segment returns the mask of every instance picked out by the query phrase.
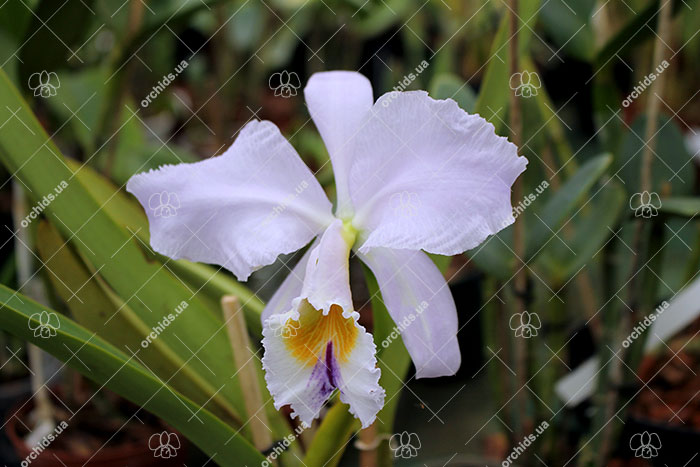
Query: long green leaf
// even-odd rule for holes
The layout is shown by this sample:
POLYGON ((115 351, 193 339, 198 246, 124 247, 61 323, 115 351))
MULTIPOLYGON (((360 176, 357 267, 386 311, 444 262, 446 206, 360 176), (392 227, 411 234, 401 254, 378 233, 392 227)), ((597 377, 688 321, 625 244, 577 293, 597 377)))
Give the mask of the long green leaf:
POLYGON ((0 284, 0 328, 22 339, 37 345, 98 384, 105 386, 129 400, 160 417, 178 430, 222 466, 241 465, 259 465, 265 459, 242 436, 208 411, 177 392, 138 363, 140 350, 136 350, 132 356, 128 356, 86 329, 64 316, 46 309, 30 299, 0 284), (41 313, 51 313, 55 335, 43 338, 32 330, 42 325, 41 313))
POLYGON ((133 310, 110 291, 100 276, 87 268, 59 234, 55 227, 46 221, 42 221, 37 230, 37 247, 39 255, 47 270, 52 271, 48 276, 55 292, 69 308, 74 319, 83 326, 117 347, 126 351, 140 349, 140 359, 147 368, 161 377, 169 380, 172 387, 199 404, 206 404, 210 399, 215 405, 210 410, 225 421, 240 423, 234 408, 204 379, 190 368, 183 359, 161 339, 144 339, 151 331, 133 310), (143 341, 151 343, 143 346, 143 341))
POLYGON ((5 166, 28 188, 30 197, 41 205, 45 205, 43 212, 80 253, 100 274, 112 290, 127 303, 149 328, 160 326, 164 317, 178 309, 183 301, 188 304, 187 308, 159 334, 158 339, 163 339, 195 371, 217 388, 237 410, 239 415, 245 412, 237 378, 230 378, 235 371, 231 350, 223 323, 214 310, 208 309, 199 297, 176 278, 161 264, 147 259, 140 248, 140 243, 128 230, 114 222, 66 164, 60 152, 46 134, 3 72, 0 76, 0 106, 7 112, 16 112, 13 117, 6 116, 7 121, 0 131, 0 157, 5 166))
POLYGON ((563 184, 557 193, 550 198, 538 214, 539 220, 531 223, 528 232, 526 255, 529 260, 539 252, 544 244, 548 242, 566 220, 569 215, 586 196, 590 189, 605 172, 613 160, 610 154, 605 154, 596 157, 583 164, 575 174, 563 184))
POLYGON ((559 234, 562 241, 556 240, 538 256, 536 264, 543 267, 547 271, 546 275, 550 283, 559 286, 566 283, 594 258, 602 246, 611 236, 615 232, 628 200, 624 189, 620 184, 610 180, 599 192, 595 194, 586 207, 570 223, 571 228, 559 234), (567 235, 571 230, 571 236, 567 235))
POLYGON ((659 210, 664 213, 681 217, 693 218, 700 215, 700 197, 673 197, 671 198, 665 198, 661 200, 662 204, 659 210))
MULTIPOLYGON (((526 240, 526 260, 531 260, 543 251, 543 246, 551 244, 554 235, 584 198, 590 189, 606 171, 612 160, 611 155, 600 155, 588 161, 552 195, 539 210, 532 207, 527 208, 522 215, 527 216, 528 234, 526 240)), ((516 259, 512 250, 512 227, 505 229, 479 247, 466 254, 481 268, 496 278, 508 280, 511 276, 516 259)))
MULTIPOLYGON (((245 408, 229 341, 219 310, 208 307, 209 302, 168 271, 169 261, 161 263, 150 258, 142 252, 143 244, 132 232, 113 220, 75 174, 83 169, 72 171, 4 73, 0 72, 0 110, 8 112, 5 123, 0 130, 0 160, 28 188, 30 197, 35 201, 48 200, 37 205, 45 206, 42 211, 71 243, 84 261, 97 270, 110 290, 132 309, 150 329, 160 326, 164 317, 181 307, 182 301, 187 302, 188 307, 158 335, 190 368, 217 389, 221 395, 235 408, 238 415, 245 414, 245 408)), ((281 415, 275 411, 270 419, 272 428, 277 436, 285 436, 290 431, 281 415)), ((248 426, 242 426, 243 433, 248 433, 248 426)), ((259 360, 249 362, 260 367, 259 360)))
MULTIPOLYGON (((514 92, 509 87, 510 75, 508 66, 510 53, 507 45, 510 39, 509 29, 510 11, 506 10, 491 48, 490 57, 475 107, 475 112, 490 121, 496 128, 497 133, 502 126, 508 102, 509 92, 514 92)), ((518 52, 521 57, 529 55, 530 41, 541 1, 534 0, 525 2, 520 2, 521 9, 518 13, 519 18, 518 23, 518 52)), ((532 72, 536 70, 526 70, 532 72)))

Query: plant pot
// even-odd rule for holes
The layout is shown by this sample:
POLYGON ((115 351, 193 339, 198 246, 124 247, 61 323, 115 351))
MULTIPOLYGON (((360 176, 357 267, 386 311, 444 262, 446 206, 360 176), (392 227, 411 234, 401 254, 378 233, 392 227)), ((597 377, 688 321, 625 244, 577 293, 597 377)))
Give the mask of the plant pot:
POLYGON ((645 432, 658 434, 661 448, 646 461, 655 467, 696 465, 698 448, 700 444, 700 433, 697 429, 674 426, 654 421, 630 416, 620 439, 620 446, 634 457, 632 450, 625 445, 633 436, 645 432))
POLYGON ((626 457, 645 458, 652 466, 681 465, 698 465, 697 453, 700 442, 700 402, 695 398, 700 388, 700 377, 692 370, 698 357, 696 353, 671 342, 670 346, 679 348, 677 355, 667 351, 660 354, 646 356, 638 370, 639 376, 646 384, 637 395, 630 408, 630 413, 621 437, 619 452, 626 457), (640 443, 651 448, 639 449, 640 443))
POLYGON ((47 435, 37 446, 33 447, 27 445, 21 435, 22 426, 17 419, 25 419, 30 410, 29 403, 23 407, 15 407, 16 416, 9 419, 6 424, 5 431, 15 450, 16 455, 21 461, 21 466, 44 467, 81 467, 87 464, 98 467, 110 467, 183 466, 187 456, 187 443, 185 438, 165 426, 161 432, 170 433, 162 438, 171 440, 171 447, 161 444, 158 429, 154 426, 150 436, 146 435, 141 439, 127 439, 113 444, 111 439, 106 437, 101 447, 93 452, 77 453, 67 449, 54 446, 61 437, 75 436, 69 424, 59 433, 59 428, 53 433, 54 439, 50 440, 47 435))

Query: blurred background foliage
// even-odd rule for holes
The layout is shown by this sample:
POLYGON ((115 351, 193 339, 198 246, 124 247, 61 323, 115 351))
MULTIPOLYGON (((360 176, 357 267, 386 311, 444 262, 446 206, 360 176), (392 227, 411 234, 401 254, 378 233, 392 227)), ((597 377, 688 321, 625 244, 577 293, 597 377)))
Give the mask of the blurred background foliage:
MULTIPOLYGON (((90 358, 106 368, 118 368, 158 320, 184 299, 191 303, 188 311, 130 366, 141 388, 168 387, 170 393, 204 412, 218 435, 200 432, 163 400, 156 405, 104 375, 85 374, 164 418, 210 456, 230 437, 241 441, 228 450, 228 459, 261 461, 244 420, 247 408, 238 385, 218 303, 223 293, 240 296, 254 345, 258 345, 262 304, 286 275, 288 258, 258 272, 247 285, 238 284, 224 270, 160 257, 148 248, 148 227, 140 207, 123 189, 130 175, 166 164, 195 161, 221 153, 250 118, 268 119, 277 124, 332 196, 334 188, 328 155, 303 103, 303 84, 316 70, 355 69, 371 79, 376 96, 392 90, 426 89, 434 99, 454 98, 464 110, 486 117, 501 135, 512 137, 511 4, 496 0, 255 0, 237 1, 9 0, 0 7, 0 62, 3 72, 0 100, 0 153, 4 167, 0 204, 7 227, 2 249, 1 283, 37 300, 15 271, 27 249, 48 294, 47 304, 61 313, 62 346, 80 345, 94 331, 99 342, 90 358), (32 222, 26 244, 17 244, 18 219, 63 179, 70 185, 43 213, 45 220, 32 222), (42 71, 55 73, 55 96, 35 96, 29 80, 42 71), (299 79, 290 97, 276 96, 274 82, 284 72, 299 79), (147 96, 184 62, 186 66, 153 98, 147 96), (13 175, 28 198, 23 208, 11 189, 13 175)), ((554 393, 554 382, 591 355, 618 341, 628 288, 635 233, 637 219, 629 201, 640 189, 643 152, 651 146, 645 134, 651 89, 623 106, 632 88, 659 65, 652 59, 657 36, 660 1, 520 0, 517 15, 518 71, 534 72, 540 85, 531 97, 519 99, 522 127, 520 152, 530 160, 521 193, 535 196, 517 219, 524 224, 524 257, 528 278, 526 306, 542 320, 541 339, 519 347, 507 325, 519 299, 512 286, 513 273, 524 267, 515 252, 512 226, 464 257, 435 260, 446 272, 459 307, 464 367, 457 376, 440 381, 416 382, 400 341, 381 352, 382 379, 389 401, 370 440, 379 440, 379 464, 391 462, 387 435, 405 430, 419 432, 428 465, 440 465, 456 452, 464 463, 500 458, 542 419, 556 425, 538 440, 537 455, 556 466, 576 453, 582 464, 594 461, 598 452, 620 458, 630 455, 601 444, 596 418, 609 402, 595 398, 582 410, 567 411, 554 393), (519 350, 525 351, 529 393, 523 396, 508 368, 517 364, 519 350)), ((652 260, 641 289, 630 291, 643 316, 687 285, 696 276, 700 262, 697 165, 700 108, 697 104, 700 9, 697 0, 673 1, 662 102, 654 139, 650 189, 662 198, 661 214, 646 224, 642 258, 652 260)), ((358 430, 343 408, 334 407, 282 457, 285 464, 353 463, 377 452, 357 450, 348 441, 358 430)), ((61 345, 37 341, 25 328, 39 305, 26 305, 19 294, 3 289, 2 327, 70 362, 61 345)), ((364 324, 372 328, 378 343, 392 330, 370 276, 366 288, 362 270, 354 267, 353 283, 364 324)), ((278 440, 293 429, 269 404, 266 411, 278 440)), ((1 351, 23 348, 8 335, 1 351)))

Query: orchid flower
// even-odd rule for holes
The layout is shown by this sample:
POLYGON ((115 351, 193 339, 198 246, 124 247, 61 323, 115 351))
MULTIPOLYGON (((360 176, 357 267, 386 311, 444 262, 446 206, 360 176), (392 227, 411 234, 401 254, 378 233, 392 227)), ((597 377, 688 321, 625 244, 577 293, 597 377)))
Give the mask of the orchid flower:
POLYGON ((460 366, 457 309, 443 275, 425 252, 452 256, 475 247, 514 221, 510 199, 511 186, 528 163, 513 144, 495 134, 493 126, 478 115, 467 114, 452 100, 433 100, 425 91, 389 92, 374 102, 370 82, 358 72, 334 71, 313 74, 303 92, 312 118, 328 150, 334 172, 337 199, 335 210, 318 181, 274 124, 267 121, 250 121, 223 155, 196 163, 167 166, 131 177, 126 187, 146 209, 150 224, 152 249, 171 258, 213 263, 225 267, 243 282, 255 270, 274 262, 276 258, 312 244, 266 306, 262 315, 265 377, 276 408, 289 404, 301 421, 310 424, 335 390, 364 427, 370 426, 384 402, 373 337, 358 322, 349 284, 349 259, 351 252, 367 265, 376 278, 388 312, 396 323, 405 323, 400 335, 420 378, 453 375, 460 366), (179 200, 166 217, 157 207, 149 209, 150 198, 179 200))

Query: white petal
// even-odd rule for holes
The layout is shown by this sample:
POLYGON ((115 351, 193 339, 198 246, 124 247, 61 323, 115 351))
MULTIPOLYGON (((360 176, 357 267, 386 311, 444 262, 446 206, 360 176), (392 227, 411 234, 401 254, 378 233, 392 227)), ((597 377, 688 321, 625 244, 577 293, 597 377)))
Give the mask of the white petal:
POLYGON ((298 416, 302 422, 310 425, 313 419, 317 417, 323 405, 331 396, 335 389, 339 389, 341 401, 350 404, 350 410, 361 422, 363 427, 369 426, 383 405, 385 392, 379 385, 380 370, 376 366, 375 349, 372 337, 357 322, 358 313, 352 312, 349 317, 336 305, 326 314, 313 308, 307 301, 303 300, 289 313, 274 315, 266 321, 263 330, 263 343, 265 350, 263 361, 266 381, 277 409, 287 404, 291 405, 293 416, 298 416))
POLYGON ((373 103, 373 95, 370 81, 359 73, 347 71, 318 72, 311 76, 304 90, 305 99, 311 116, 323 139, 330 155, 334 171, 338 201, 338 215, 343 216, 351 212, 347 187, 348 167, 353 153, 354 138, 373 103))
POLYGON ((424 250, 436 254, 453 255, 475 247, 489 236, 514 222, 510 198, 512 183, 525 168, 527 159, 517 156, 517 148, 503 137, 497 136, 492 125, 478 115, 469 115, 452 100, 434 100, 423 91, 384 94, 374 105, 366 123, 356 139, 355 154, 350 172, 349 190, 357 213, 353 225, 369 232, 359 250, 366 253, 370 247, 381 246, 399 249, 424 250))
MULTIPOLYGON (((454 375, 460 367, 461 359, 457 337, 458 319, 454 300, 443 276, 430 258, 423 251, 396 250, 385 248, 372 248, 368 254, 357 253, 360 259, 366 263, 377 279, 383 300, 416 367, 416 378, 454 375)), ((389 342, 385 341, 380 345, 388 346, 389 342)))
POLYGON ((331 223, 322 236, 319 245, 312 250, 307 263, 304 281, 300 297, 307 300, 315 308, 327 313, 333 305, 337 305, 347 312, 352 312, 353 306, 349 280, 349 255, 351 246, 343 235, 343 222, 337 219, 331 223))
POLYGON ((313 250, 318 244, 320 240, 317 237, 288 275, 267 303, 261 315, 262 322, 264 323, 266 319, 275 314, 285 313, 292 309, 294 299, 300 296, 306 271, 307 264, 313 250))
POLYGON ((135 175, 128 181, 127 190, 136 196, 145 209, 149 219, 152 247, 158 252, 174 259, 184 258, 190 260, 222 265, 231 271, 241 280, 247 279, 251 272, 265 265, 271 264, 279 254, 293 252, 305 245, 331 221, 331 205, 318 182, 274 124, 266 121, 252 121, 242 129, 234 143, 220 156, 195 163, 164 166, 156 170, 135 175))

